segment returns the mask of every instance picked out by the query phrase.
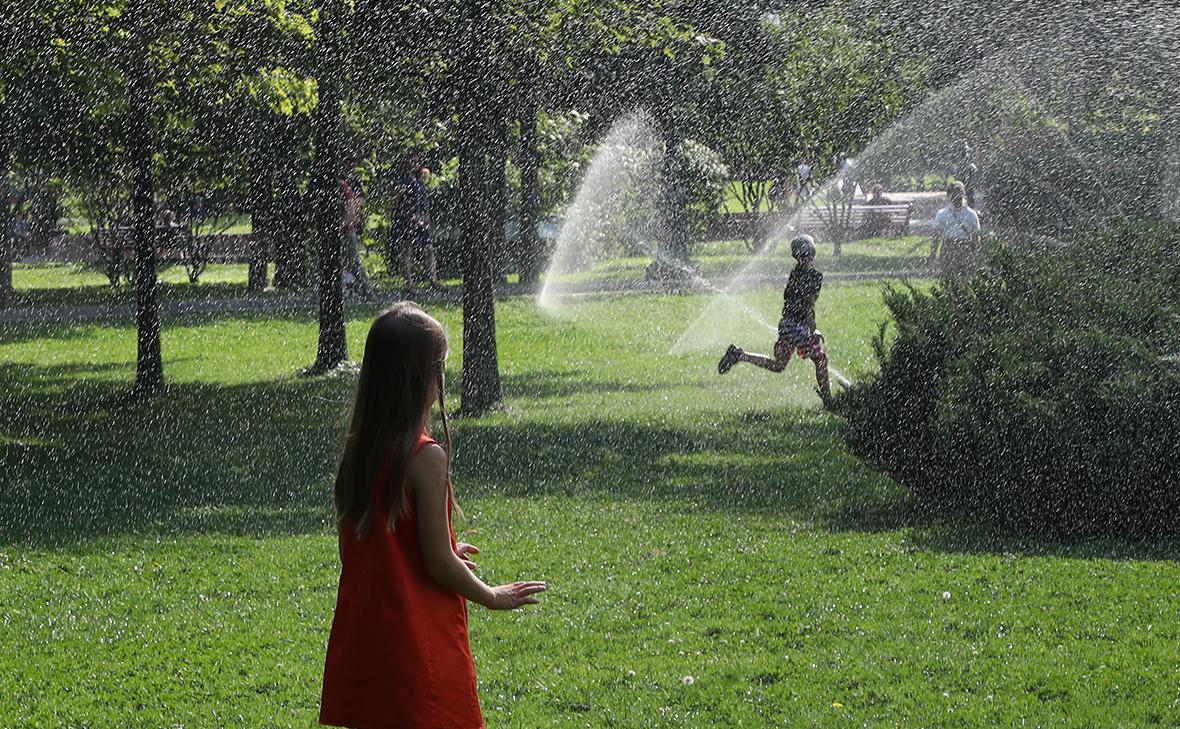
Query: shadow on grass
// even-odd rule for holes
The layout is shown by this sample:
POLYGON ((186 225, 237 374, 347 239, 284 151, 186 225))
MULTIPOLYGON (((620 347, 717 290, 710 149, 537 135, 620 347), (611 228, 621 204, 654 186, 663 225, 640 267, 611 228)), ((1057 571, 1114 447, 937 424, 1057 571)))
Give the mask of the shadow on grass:
POLYGON ((798 410, 770 414, 771 422, 753 425, 738 417, 687 428, 622 422, 580 422, 573 424, 488 425, 470 422, 457 440, 455 474, 460 490, 472 495, 585 497, 589 501, 604 496, 653 501, 674 501, 697 509, 766 511, 820 523, 835 529, 880 530, 904 526, 909 509, 893 483, 865 471, 854 459, 840 449, 836 424, 819 414, 800 418, 798 410))
MULTIPOLYGON (((224 532, 266 535, 321 530, 331 523, 330 483, 353 383, 345 378, 279 381, 242 386, 174 385, 148 405, 130 405, 123 401, 129 382, 75 379, 88 368, 0 365, 0 474, 0 543, 39 546, 68 544, 96 536, 144 533, 224 532)), ((90 374, 112 365, 89 367, 90 374)))
MULTIPOLYGON (((95 329, 120 330, 133 342, 136 335, 136 321, 133 313, 120 316, 107 316, 75 321, 66 316, 50 321, 0 322, 0 345, 22 344, 30 341, 45 340, 81 339, 92 335, 95 329)), ((260 320, 305 325, 314 320, 314 305, 296 307, 283 305, 255 310, 226 310, 162 314, 162 336, 167 340, 176 329, 213 323, 240 322, 247 324, 256 323, 260 320)), ((373 304, 350 304, 346 310, 346 323, 350 324, 358 320, 369 322, 384 306, 373 304)), ((127 360, 134 366, 133 355, 127 360)), ((315 352, 309 352, 309 363, 315 352)))
MULTIPOLYGON (((234 386, 177 384, 147 406, 120 404, 128 382, 78 378, 116 365, 39 367, 0 364, 0 545, 40 548, 67 546, 100 536, 220 533, 266 536, 332 531, 331 485, 353 390, 352 378, 288 379, 234 386)), ((1125 558, 1175 558, 1176 548, 1110 542, 1079 545, 1017 539, 978 528, 938 524, 916 513, 901 487, 868 468, 844 449, 837 420, 815 410, 785 409, 702 416, 686 425, 600 420, 500 423, 478 418, 455 423, 455 475, 461 499, 495 496, 513 498, 557 496, 584 500, 588 510, 604 500, 628 499, 662 508, 763 512, 806 521, 831 530, 873 531, 909 528, 911 542, 920 549, 1125 558)), ((510 381, 507 388, 524 398, 546 396, 539 382, 563 379, 558 375, 510 381)), ((538 418, 548 415, 540 406, 529 415, 538 418)))
POLYGON ((907 540, 913 547, 926 551, 965 554, 1008 554, 1026 557, 1052 556, 1080 559, 1143 560, 1180 560, 1180 541, 1174 538, 1133 540, 1128 538, 1112 538, 1090 537, 1066 541, 1058 538, 1020 534, 1004 528, 958 518, 945 518, 936 522, 932 521, 911 530, 907 540))
MULTIPOLYGON (((509 401, 521 398, 529 398, 540 399, 590 393, 635 393, 652 392, 671 387, 665 382, 636 382, 617 379, 608 379, 579 377, 580 373, 574 369, 567 371, 553 371, 531 372, 501 376, 504 398, 509 401)), ((454 386, 457 392, 462 382, 457 377, 454 386)))
MULTIPOLYGON (((65 287, 19 289, 9 303, 12 308, 52 306, 57 307, 135 304, 135 290, 132 284, 125 283, 113 288, 108 284, 65 287)), ((224 298, 255 298, 261 300, 273 296, 275 292, 256 292, 249 289, 245 282, 241 283, 209 282, 196 284, 161 282, 157 284, 160 302, 213 300, 224 298)))
MULTIPOLYGON (((0 365, 0 384, 6 385, 0 405, 0 543, 49 547, 106 535, 220 532, 266 536, 332 529, 330 490, 353 389, 351 378, 283 380, 235 386, 176 384, 148 405, 121 405, 127 382, 79 379, 114 365, 43 367, 0 365)), ((455 427, 457 481, 463 496, 564 496, 673 501, 696 508, 765 510, 828 523, 835 528, 896 528, 905 510, 880 478, 859 476, 855 460, 840 450, 833 424, 821 417, 787 420, 770 414, 771 422, 753 424, 738 418, 689 428, 619 422, 489 424, 486 420, 459 421, 455 427)), ((534 381, 521 379, 509 388, 520 392, 534 381)))

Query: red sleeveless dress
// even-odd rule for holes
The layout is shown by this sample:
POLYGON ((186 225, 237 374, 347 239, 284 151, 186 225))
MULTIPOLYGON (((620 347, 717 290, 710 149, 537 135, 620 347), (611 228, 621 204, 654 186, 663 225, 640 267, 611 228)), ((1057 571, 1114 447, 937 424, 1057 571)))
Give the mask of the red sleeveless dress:
MULTIPOLYGON (((342 565, 337 604, 327 650, 320 717, 321 724, 367 729, 481 729, 484 725, 478 700, 473 660, 469 645, 465 599, 441 586, 428 575, 422 553, 414 501, 410 497, 405 511, 396 518, 394 531, 388 530, 388 511, 382 508, 378 494, 392 464, 384 464, 375 493, 376 510, 369 532, 361 539, 347 521, 342 527, 342 565)), ((410 454, 413 458, 427 443, 436 443, 424 432, 410 454)))

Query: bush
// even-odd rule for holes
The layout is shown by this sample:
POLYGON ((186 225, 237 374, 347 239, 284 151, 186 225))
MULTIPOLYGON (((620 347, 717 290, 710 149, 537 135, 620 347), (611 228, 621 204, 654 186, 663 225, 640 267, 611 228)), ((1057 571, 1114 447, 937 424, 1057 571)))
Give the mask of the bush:
POLYGON ((1121 224, 1119 228, 1087 235, 1064 247, 988 243, 988 267, 966 281, 924 293, 911 287, 887 289, 885 296, 896 331, 883 327, 875 344, 881 372, 842 396, 837 405, 848 418, 847 438, 855 451, 907 486, 926 508, 981 517, 1022 529, 1064 534, 1105 533, 1149 535, 1175 531, 1180 494, 1180 227, 1163 224, 1121 224))
POLYGON ((689 240, 699 240, 705 237, 706 233, 720 216, 725 204, 730 174, 729 169, 722 158, 713 150, 701 143, 693 140, 686 140, 676 151, 687 182, 686 198, 686 211, 689 240))
POLYGON ((992 159, 984 168, 982 178, 989 226, 1057 237, 1072 237, 1073 233, 1098 220, 1109 219, 1115 212, 1115 203, 1105 193, 1101 180, 1096 180, 1079 155, 1060 131, 1050 128, 1015 131, 997 141, 991 151, 992 159))
POLYGON ((1163 130, 1143 131, 1075 131, 1069 134, 1049 125, 1036 126, 1007 128, 992 141, 982 172, 981 184, 989 227, 1016 230, 1068 239, 1098 223, 1116 217, 1143 218, 1165 216, 1176 195, 1167 178, 1172 139, 1163 130))

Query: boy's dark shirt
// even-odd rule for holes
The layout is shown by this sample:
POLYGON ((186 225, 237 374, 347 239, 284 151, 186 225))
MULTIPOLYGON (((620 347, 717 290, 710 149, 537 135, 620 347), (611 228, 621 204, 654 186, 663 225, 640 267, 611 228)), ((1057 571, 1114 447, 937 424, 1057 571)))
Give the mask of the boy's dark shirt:
POLYGON ((400 224, 407 227, 413 227, 416 218, 421 221, 425 221, 428 211, 428 197, 425 185, 416 175, 406 175, 401 179, 400 184, 404 191, 398 205, 398 209, 395 216, 400 224))
POLYGON ((814 330, 814 304, 821 290, 823 277, 821 272, 813 268, 804 268, 797 265, 790 273, 787 284, 784 290, 784 301, 782 319, 787 320, 808 323, 814 330))

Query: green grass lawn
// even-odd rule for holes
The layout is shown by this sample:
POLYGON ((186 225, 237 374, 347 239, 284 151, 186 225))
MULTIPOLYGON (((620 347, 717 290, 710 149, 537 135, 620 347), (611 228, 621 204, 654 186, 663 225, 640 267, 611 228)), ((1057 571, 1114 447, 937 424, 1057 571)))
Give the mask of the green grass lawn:
MULTIPOLYGON (((18 264, 14 268, 14 288, 18 291, 27 291, 41 289, 91 289, 95 288, 113 291, 104 273, 92 267, 76 264, 57 263, 43 264, 18 264)), ((200 276, 200 285, 246 284, 247 279, 247 264, 213 264, 207 266, 200 276)), ((161 269, 158 274, 159 281, 163 284, 172 286, 189 283, 187 274, 183 266, 168 266, 161 269)), ((273 276, 273 263, 270 270, 273 276)))
MULTIPOLYGON (((16 307, 57 306, 85 306, 134 301, 135 292, 132 283, 112 288, 103 274, 92 268, 74 264, 51 263, 47 264, 17 264, 14 268, 15 296, 10 305, 16 307)), ((820 244, 816 266, 828 273, 855 273, 918 270, 925 266, 926 239, 913 236, 899 239, 873 239, 845 244, 840 257, 834 256, 831 244, 820 244)), ((773 250, 751 255, 743 242, 734 240, 701 243, 692 250, 693 260, 704 280, 724 288, 733 276, 744 270, 759 278, 785 278, 794 264, 786 244, 777 245, 773 250)), ((247 264, 209 264, 197 285, 189 284, 183 266, 171 266, 159 272, 161 301, 186 301, 228 298, 248 298, 263 299, 276 294, 272 291, 254 292, 247 290, 247 264)), ((650 256, 620 256, 602 262, 584 271, 554 278, 562 283, 583 285, 636 283, 643 281, 650 256)), ((383 258, 373 249, 366 255, 366 265, 377 289, 389 292, 401 291, 405 284, 400 271, 390 278, 383 258)), ((447 286, 458 286, 460 280, 443 278, 447 286)), ((509 283, 517 283, 517 274, 510 274, 509 283)))
MULTIPOLYGON (((819 409, 805 362, 778 376, 742 366, 722 379, 713 369, 724 342, 768 349, 779 295, 770 287, 717 303, 698 295, 584 296, 559 316, 544 315, 526 298, 503 301, 497 309, 506 409, 455 423, 455 477, 466 518, 456 525, 461 537, 480 546, 484 579, 540 578, 552 585, 539 607, 510 614, 471 609, 472 639, 485 713, 490 727, 905 726, 1176 726, 1180 715, 1176 544, 1029 542, 976 525, 926 519, 894 482, 869 470, 843 448, 838 420, 819 409)), ((119 398, 133 379, 134 329, 87 324, 27 325, 0 333, 0 726, 314 726, 338 568, 329 492, 354 382, 346 376, 306 381, 293 375, 313 357, 317 329, 303 318, 260 316, 166 318, 163 343, 170 389, 150 406, 128 407, 119 398)), ((855 378, 873 370, 869 339, 884 315, 878 285, 830 283, 817 313, 834 364, 855 378)), ((458 393, 461 311, 433 308, 452 333, 451 390, 458 393)), ((352 352, 358 357, 371 310, 357 310, 348 325, 352 352)))
MULTIPOLYGON (((65 306, 80 306, 135 301, 134 282, 127 282, 112 288, 105 275, 93 266, 69 263, 18 263, 14 266, 13 279, 15 295, 10 305, 18 307, 46 305, 65 306)), ((176 265, 161 268, 158 273, 161 301, 218 299, 223 298, 266 298, 272 291, 255 292, 247 290, 248 268, 246 263, 216 263, 207 265, 197 284, 189 283, 185 267, 176 265)), ((377 287, 388 290, 400 290, 405 284, 400 272, 392 278, 386 275, 385 262, 373 247, 366 255, 366 267, 377 287)), ((458 285, 460 280, 443 278, 447 285, 458 285)), ((274 263, 269 266, 268 279, 273 280, 274 263)))
MULTIPOLYGON (((754 254, 739 240, 705 242, 694 247, 691 253, 692 261, 703 280, 721 288, 728 288, 730 281, 743 277, 763 283, 779 280, 784 281, 796 262, 790 255, 790 245, 785 241, 754 254)), ((848 274, 881 273, 887 276, 895 272, 925 270, 929 240, 918 235, 893 239, 871 239, 843 244, 841 255, 836 256, 830 242, 817 245, 816 267, 825 273, 848 274)), ((646 268, 653 258, 649 255, 612 257, 580 271, 555 277, 556 281, 566 284, 623 283, 644 281, 646 268)))

